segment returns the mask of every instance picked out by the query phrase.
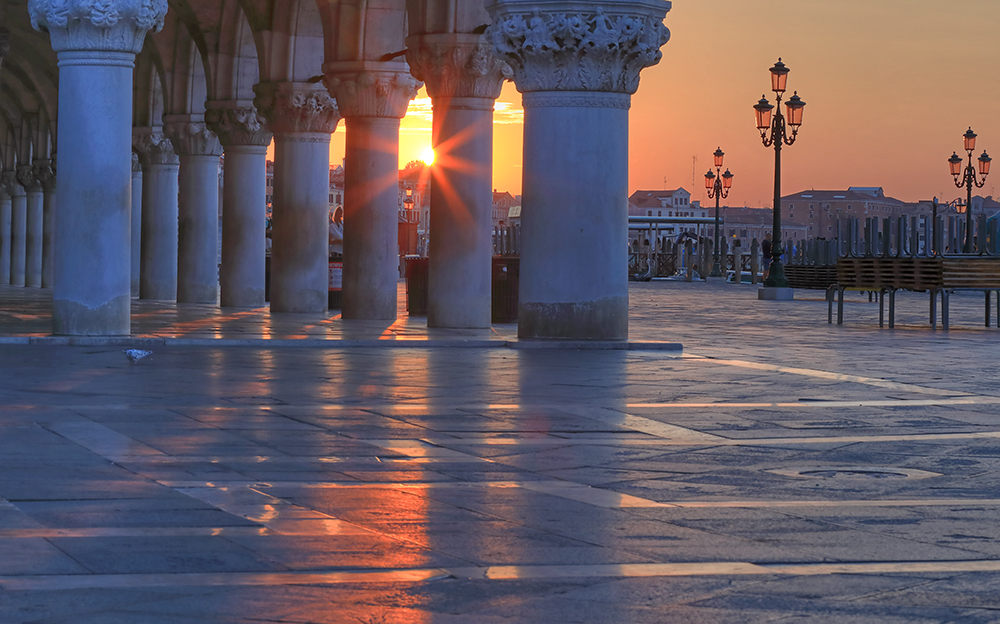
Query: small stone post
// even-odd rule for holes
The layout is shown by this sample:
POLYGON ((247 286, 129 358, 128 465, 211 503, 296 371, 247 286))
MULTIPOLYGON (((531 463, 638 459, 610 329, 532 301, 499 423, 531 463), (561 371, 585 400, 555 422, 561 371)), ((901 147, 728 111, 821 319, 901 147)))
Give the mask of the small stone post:
POLYGON ((733 248, 734 283, 738 285, 742 285, 742 248, 740 239, 735 239, 733 248))
POLYGON ((684 250, 684 265, 686 270, 685 277, 685 281, 690 283, 693 279, 693 274, 692 251, 693 246, 692 241, 689 239, 685 241, 684 250))

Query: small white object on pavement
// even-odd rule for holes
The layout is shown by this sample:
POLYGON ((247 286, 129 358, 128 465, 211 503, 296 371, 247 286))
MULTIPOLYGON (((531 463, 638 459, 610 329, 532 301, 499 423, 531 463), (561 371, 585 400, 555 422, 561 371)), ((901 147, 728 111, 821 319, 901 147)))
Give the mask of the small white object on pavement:
POLYGON ((134 349, 123 349, 123 352, 128 359, 130 364, 134 364, 141 359, 148 356, 154 352, 148 350, 134 349))

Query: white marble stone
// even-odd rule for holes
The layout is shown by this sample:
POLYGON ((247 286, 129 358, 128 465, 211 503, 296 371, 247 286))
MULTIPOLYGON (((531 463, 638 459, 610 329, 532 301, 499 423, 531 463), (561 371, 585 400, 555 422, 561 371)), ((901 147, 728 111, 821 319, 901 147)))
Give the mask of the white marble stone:
MULTIPOLYGON (((429 327, 454 328, 483 328, 491 326, 492 278, 492 116, 495 99, 499 96, 505 65, 494 57, 484 35, 448 33, 418 35, 407 38, 408 58, 414 75, 425 82, 434 107, 432 143, 436 153, 431 189, 427 323, 429 327)), ((478 23, 488 19, 483 9, 483 15, 470 15, 478 23)))
POLYGON ((641 68, 657 63, 669 35, 661 20, 670 6, 669 2, 503 0, 487 8, 493 19, 488 31, 497 54, 510 65, 515 83, 524 96, 524 143, 519 322, 519 338, 600 339, 622 340, 628 338, 627 252, 628 114, 631 94, 637 90, 641 68))
POLYGON ((143 191, 141 237, 140 299, 176 300, 177 292, 179 160, 169 139, 160 132, 136 131, 136 144, 143 167, 143 191))
POLYGON ((11 249, 10 272, 10 284, 16 286, 25 286, 26 250, 27 226, 27 195, 23 186, 19 183, 14 185, 14 191, 12 195, 11 218, 11 249))
POLYGON ((217 137, 200 120, 165 118, 166 130, 180 156, 178 213, 178 252, 177 299, 178 303, 217 303, 219 278, 218 267, 218 254, 219 170, 222 147, 217 137))
POLYGON ((345 170, 344 260, 342 302, 342 316, 347 319, 393 320, 397 313, 396 284, 399 274, 398 225, 398 167, 399 121, 406 113, 407 104, 415 95, 420 83, 411 76, 404 62, 340 62, 324 64, 327 85, 336 99, 346 125, 345 170))
POLYGON ((24 286, 36 288, 41 287, 44 195, 41 180, 36 174, 36 167, 26 167, 22 176, 26 191, 25 238, 25 270, 24 286))
POLYGON ((61 163, 56 190, 65 201, 56 220, 53 309, 53 333, 81 335, 118 335, 130 333, 130 227, 131 181, 130 158, 134 60, 148 31, 161 29, 167 8, 166 0, 30 0, 28 8, 33 27, 47 30, 59 61, 58 147, 61 163))
POLYGON ((326 312, 328 305, 328 285, 329 155, 330 137, 340 119, 335 102, 322 86, 296 83, 266 83, 255 86, 258 96, 255 103, 274 133, 275 163, 273 196, 270 294, 271 310, 275 312, 326 312))
POLYGON ((11 239, 12 199, 11 194, 15 176, 14 172, 1 172, 0 177, 0 285, 10 285, 11 239))
POLYGON ((211 102, 205 118, 219 138, 225 150, 222 238, 222 263, 220 269, 220 302, 223 307, 262 307, 265 303, 265 215, 266 193, 266 155, 272 136, 264 120, 253 107, 235 102, 211 102))
POLYGON ((54 284, 54 251, 55 223, 57 200, 57 182, 54 168, 51 161, 44 161, 35 168, 43 188, 42 241, 41 288, 52 288, 54 284))
POLYGON ((138 155, 133 152, 132 156, 131 205, 130 283, 130 293, 132 297, 138 297, 140 292, 141 242, 142 205, 142 169, 138 155))

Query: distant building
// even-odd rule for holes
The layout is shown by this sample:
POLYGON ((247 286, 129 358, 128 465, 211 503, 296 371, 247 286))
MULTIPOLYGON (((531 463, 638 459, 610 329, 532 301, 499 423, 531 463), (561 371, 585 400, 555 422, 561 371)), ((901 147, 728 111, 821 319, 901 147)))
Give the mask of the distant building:
MULTIPOLYGON (((769 208, 759 208, 722 206, 720 210, 720 216, 724 222, 721 233, 730 246, 734 244, 735 240, 739 240, 742 248, 748 249, 753 240, 762 241, 766 234, 773 232, 773 211, 769 208)), ((781 240, 795 245, 809 237, 807 225, 786 222, 783 215, 781 227, 781 240)), ((714 226, 709 226, 709 235, 714 236, 714 226)))
MULTIPOLYGON (((629 201, 628 216, 633 217, 639 217, 688 218, 693 217, 704 218, 709 216, 707 209, 703 208, 697 200, 691 202, 691 194, 682 188, 671 190, 637 190, 630 196, 629 201)), ((705 225, 676 223, 660 225, 659 229, 662 234, 670 236, 676 235, 686 232, 703 235, 708 231, 705 225)), ((637 237, 638 233, 634 231, 630 233, 630 240, 637 237)))
POLYGON ((492 224, 494 228, 501 226, 508 225, 510 220, 509 212, 516 202, 515 198, 508 192, 499 192, 494 188, 492 203, 492 224))
POLYGON ((691 194, 682 188, 671 190, 655 190, 651 191, 643 190, 637 190, 629 197, 629 216, 682 217, 703 217, 708 216, 706 210, 702 209, 698 201, 690 202, 691 194))
POLYGON ((803 191, 782 197, 782 222, 807 227, 807 239, 812 237, 829 239, 837 237, 837 224, 839 219, 846 217, 864 218, 869 217, 896 217, 904 215, 914 215, 921 212, 919 204, 905 202, 885 195, 882 187, 852 187, 841 191, 818 190, 803 191))

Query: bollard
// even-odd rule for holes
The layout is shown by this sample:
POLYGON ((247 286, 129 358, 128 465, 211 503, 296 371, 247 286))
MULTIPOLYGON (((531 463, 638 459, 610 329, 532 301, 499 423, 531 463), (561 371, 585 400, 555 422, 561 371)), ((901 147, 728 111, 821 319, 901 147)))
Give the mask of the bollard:
POLYGON ((759 283, 758 278, 760 270, 760 244, 755 237, 751 243, 751 262, 750 260, 751 268, 751 284, 755 285, 759 283))
POLYGON ((735 284, 740 285, 742 284, 742 250, 740 240, 738 239, 734 242, 733 249, 734 281, 735 284))
POLYGON ((692 241, 689 239, 685 241, 684 250, 684 265, 686 270, 685 277, 685 281, 690 283, 693 279, 692 254, 693 248, 692 241))

